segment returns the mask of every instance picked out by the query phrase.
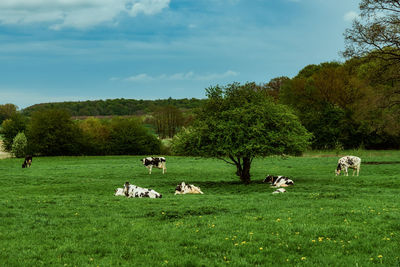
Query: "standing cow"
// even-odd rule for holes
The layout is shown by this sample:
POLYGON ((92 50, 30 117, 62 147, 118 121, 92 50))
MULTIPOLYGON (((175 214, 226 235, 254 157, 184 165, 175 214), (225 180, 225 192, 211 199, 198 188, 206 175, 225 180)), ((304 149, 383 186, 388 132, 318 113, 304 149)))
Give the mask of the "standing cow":
POLYGON ((153 167, 158 168, 163 170, 163 175, 166 171, 166 159, 163 157, 146 157, 148 158, 144 158, 141 160, 144 166, 149 169, 149 173, 150 175, 153 167))
POLYGON ((339 175, 340 175, 341 171, 344 171, 345 175, 348 176, 348 168, 354 169, 353 170, 353 177, 356 170, 357 172, 357 177, 359 174, 360 167, 361 163, 361 159, 359 157, 353 156, 346 156, 344 157, 343 157, 338 160, 338 164, 335 172, 336 176, 339 175))
POLYGON ((32 162, 32 156, 26 156, 24 161, 22 165, 22 168, 27 168, 31 166, 32 162))

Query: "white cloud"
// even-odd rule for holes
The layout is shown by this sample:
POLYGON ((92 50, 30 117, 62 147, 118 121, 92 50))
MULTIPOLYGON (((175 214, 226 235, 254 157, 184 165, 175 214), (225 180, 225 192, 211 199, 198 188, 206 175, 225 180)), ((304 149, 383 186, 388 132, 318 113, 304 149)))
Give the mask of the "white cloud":
POLYGON ((62 28, 69 27, 82 29, 92 27, 105 22, 113 22, 120 14, 125 13, 133 17, 141 13, 147 15, 152 15, 160 12, 169 6, 170 0, 0 0, 0 24, 18 24, 41 23, 49 23, 51 29, 58 30, 62 28))
POLYGON ((148 75, 143 73, 144 74, 140 74, 128 77, 123 80, 128 81, 147 81, 154 80, 154 78, 152 78, 152 77, 148 75))
POLYGON ((354 19, 358 18, 358 14, 356 12, 352 11, 349 12, 344 15, 344 20, 347 21, 353 21, 354 19))
POLYGON ((200 81, 210 81, 222 79, 239 75, 239 73, 231 70, 227 71, 223 73, 198 74, 191 71, 186 73, 176 73, 168 75, 166 74, 162 74, 158 76, 152 76, 144 73, 135 75, 125 78, 121 79, 116 77, 113 77, 108 80, 112 81, 121 80, 135 82, 145 82, 158 80, 181 81, 195 80, 200 81))

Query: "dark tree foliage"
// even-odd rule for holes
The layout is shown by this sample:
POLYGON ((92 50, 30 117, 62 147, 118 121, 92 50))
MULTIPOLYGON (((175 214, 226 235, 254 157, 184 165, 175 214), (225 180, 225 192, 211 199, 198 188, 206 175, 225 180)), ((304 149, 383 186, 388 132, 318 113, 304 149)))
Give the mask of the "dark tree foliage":
POLYGON ((385 71, 386 75, 382 76, 380 83, 391 82, 394 84, 390 87, 385 89, 383 93, 384 99, 380 105, 386 107, 396 107, 398 112, 400 107, 400 1, 396 0, 362 0, 359 6, 361 13, 359 19, 354 20, 352 28, 346 30, 345 34, 346 45, 346 49, 343 53, 345 57, 349 58, 356 57, 362 57, 366 60, 378 60, 380 66, 378 71, 385 71), (387 69, 393 70, 388 73, 387 69))
POLYGON ((180 109, 189 109, 198 108, 204 100, 192 98, 190 99, 173 99, 145 100, 125 99, 120 99, 97 100, 93 101, 71 102, 48 103, 38 104, 26 108, 22 111, 25 115, 29 115, 35 111, 55 108, 68 110, 72 116, 102 116, 117 115, 121 116, 126 115, 140 115, 152 112, 161 107, 169 106, 173 106, 180 109))
POLYGON ((225 87, 215 86, 207 89, 208 100, 200 110, 192 127, 180 132, 173 140, 173 149, 177 154, 196 155, 219 158, 237 167, 236 173, 244 183, 250 183, 250 170, 253 159, 258 156, 290 154, 298 155, 307 148, 310 136, 292 112, 284 105, 275 104, 271 97, 266 97, 263 91, 254 83, 249 83, 242 85, 234 83, 225 87))
POLYGON ((14 137, 20 132, 24 132, 27 126, 27 119, 19 113, 15 113, 8 119, 4 120, 1 126, 0 133, 3 137, 3 146, 6 151, 11 151, 14 137))
POLYGON ((347 148, 356 148, 360 147, 373 148, 397 148, 400 143, 400 127, 399 114, 395 107, 381 106, 387 99, 384 92, 392 90, 392 84, 384 82, 378 78, 390 74, 390 69, 382 69, 378 59, 366 61, 362 59, 353 59, 341 64, 337 62, 306 66, 298 75, 284 84, 280 91, 279 101, 294 108, 304 126, 314 135, 312 147, 316 149, 331 149, 340 144, 347 148))
POLYGON ((16 112, 17 114, 17 109, 18 109, 16 105, 12 104, 3 104, 5 105, 0 105, 0 124, 5 120, 11 118, 16 112))
POLYGON ((64 110, 50 109, 47 110, 34 112, 32 115, 31 120, 28 126, 27 131, 28 147, 30 152, 34 154, 51 156, 66 155, 76 155, 80 154, 80 131, 76 124, 72 121, 68 112, 64 110))
POLYGON ((111 153, 118 155, 136 155, 159 154, 161 145, 160 141, 153 135, 149 133, 147 129, 143 127, 142 122, 137 119, 133 118, 120 118, 116 117, 111 120, 110 125, 110 137, 111 153))

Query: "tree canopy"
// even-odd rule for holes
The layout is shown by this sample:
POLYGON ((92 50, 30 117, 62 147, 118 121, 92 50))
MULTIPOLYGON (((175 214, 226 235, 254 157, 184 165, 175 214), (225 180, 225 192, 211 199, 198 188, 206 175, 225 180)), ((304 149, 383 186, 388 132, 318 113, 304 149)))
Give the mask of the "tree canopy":
POLYGON ((173 150, 180 154, 188 154, 219 158, 228 163, 236 166, 237 174, 244 183, 250 183, 250 170, 253 159, 258 156, 263 156, 289 154, 298 155, 307 148, 311 136, 287 106, 275 104, 272 98, 266 96, 262 88, 254 83, 247 83, 243 85, 234 83, 224 87, 217 86, 206 89, 208 99, 199 112, 193 125, 177 135, 173 142, 173 150))

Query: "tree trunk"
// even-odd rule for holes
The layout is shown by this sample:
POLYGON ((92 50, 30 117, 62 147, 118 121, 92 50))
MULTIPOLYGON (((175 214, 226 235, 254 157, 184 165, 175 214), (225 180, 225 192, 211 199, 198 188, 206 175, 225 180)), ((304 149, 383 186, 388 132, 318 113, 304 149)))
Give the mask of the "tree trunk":
POLYGON ((243 157, 242 161, 241 162, 240 157, 235 163, 237 167, 237 172, 235 173, 239 176, 241 181, 246 184, 249 184, 251 180, 250 179, 250 175, 251 159, 248 157, 243 157))

